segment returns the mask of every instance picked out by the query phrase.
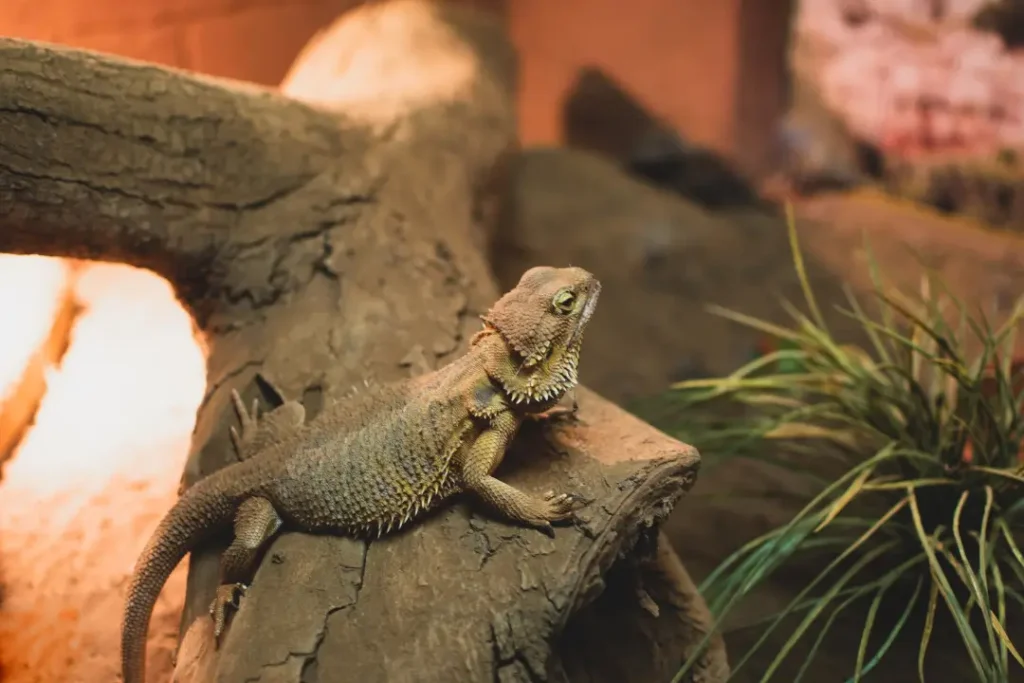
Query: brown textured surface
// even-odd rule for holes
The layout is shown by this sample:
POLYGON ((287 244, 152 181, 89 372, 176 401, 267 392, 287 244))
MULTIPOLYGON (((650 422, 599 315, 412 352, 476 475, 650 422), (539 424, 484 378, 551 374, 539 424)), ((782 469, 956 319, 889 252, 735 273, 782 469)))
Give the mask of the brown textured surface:
MULTIPOLYGON (((228 388, 245 386, 257 371, 313 410, 366 375, 381 379, 401 376, 412 348, 431 366, 463 347, 495 289, 482 252, 486 224, 494 213, 503 155, 514 144, 509 51, 495 25, 477 16, 410 3, 394 3, 351 18, 365 22, 359 49, 382 58, 365 81, 353 76, 339 103, 347 120, 254 89, 7 40, 0 44, 7 69, 0 78, 0 92, 18 106, 2 107, 0 149, 0 213, 4 218, 0 249, 123 259, 167 275, 211 342, 208 375, 186 479, 214 470, 228 457, 224 416, 228 388), (471 46, 448 56, 469 66, 453 88, 451 72, 436 72, 437 61, 409 59, 408 38, 430 42, 443 57, 448 44, 471 46), (388 97, 388 83, 400 93, 414 73, 416 97, 388 97), (404 13, 404 22, 374 22, 375 11, 404 13), (25 140, 48 140, 45 150, 25 154, 25 140), (432 95, 421 81, 435 77, 438 88, 432 95), (79 126, 52 125, 68 119, 79 126)), ((394 629, 398 643, 431 634, 420 649, 441 673, 463 662, 489 680, 500 670, 502 680, 522 680, 527 668, 548 665, 539 638, 548 646, 565 621, 548 621, 553 609, 564 620, 602 585, 598 578, 651 520, 657 520, 684 483, 664 461, 638 460, 605 465, 570 447, 569 462, 579 462, 597 486, 626 483, 609 494, 624 504, 600 511, 609 534, 593 539, 577 534, 577 546, 526 553, 493 522, 455 534, 464 561, 475 567, 481 555, 503 579, 486 588, 496 595, 524 595, 497 632, 482 628, 468 644, 458 622, 438 616, 450 607, 494 616, 493 605, 478 583, 468 594, 458 572, 442 577, 460 596, 408 587, 417 619, 405 619, 404 605, 393 602, 402 566, 424 567, 437 550, 413 532, 371 549, 364 577, 360 557, 341 550, 352 541, 292 534, 279 540, 292 571, 250 594, 250 627, 237 621, 222 656, 260 669, 264 679, 298 680, 304 660, 342 661, 344 669, 379 666, 381 645, 354 647, 377 629, 394 629), (425 618, 438 629, 408 632, 425 618)), ((616 457, 640 458, 683 447, 612 408, 605 419, 622 424, 616 457)), ((685 649, 685 635, 703 620, 695 598, 666 603, 650 640, 685 649)), ((185 625, 206 610, 217 575, 213 548, 191 556, 185 625)), ((470 524, 459 508, 418 528, 435 535, 470 524)), ((533 461, 542 444, 526 440, 532 463, 521 475, 551 477, 556 459, 533 461)), ((315 664, 304 667, 307 680, 338 670, 315 664)), ((558 642, 558 652, 581 659, 572 642, 558 642)), ((613 654, 618 643, 610 624, 604 640, 613 654)), ((668 670, 683 652, 679 648, 661 662, 668 670)), ((603 681, 603 672, 588 665, 582 674, 603 681)), ((588 453, 602 451, 587 439, 588 453)))

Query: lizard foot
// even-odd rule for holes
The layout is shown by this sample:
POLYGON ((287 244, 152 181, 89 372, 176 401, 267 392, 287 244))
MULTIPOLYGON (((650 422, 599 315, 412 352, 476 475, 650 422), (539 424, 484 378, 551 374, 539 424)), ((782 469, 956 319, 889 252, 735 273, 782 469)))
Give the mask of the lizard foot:
POLYGON ((240 583, 218 585, 216 596, 209 609, 210 614, 214 621, 214 639, 218 640, 224 630, 227 620, 227 613, 229 607, 235 610, 239 607, 241 597, 245 595, 248 586, 240 583))
POLYGON ((542 532, 552 537, 554 536, 553 524, 570 522, 574 520, 576 510, 587 503, 580 497, 569 493, 557 494, 553 491, 548 491, 544 496, 537 527, 542 532))
POLYGON ((231 399, 241 427, 240 433, 233 425, 230 429, 230 436, 236 452, 240 455, 253 440, 257 432, 259 403, 257 399, 253 399, 251 411, 247 410, 237 390, 231 389, 231 399))
POLYGON ((529 418, 536 421, 548 421, 565 420, 573 418, 577 415, 578 410, 578 406, 574 403, 572 407, 562 406, 557 406, 549 410, 539 413, 528 414, 529 418))
POLYGON ((529 419, 538 421, 559 420, 563 420, 575 418, 578 414, 579 408, 575 393, 573 393, 571 405, 557 405, 545 411, 538 413, 531 413, 527 415, 529 419))
POLYGON ((239 460, 247 459, 264 449, 281 443, 297 433, 305 423, 305 409, 301 402, 289 399, 268 412, 260 411, 258 400, 253 400, 251 409, 247 410, 238 392, 233 390, 231 397, 240 426, 240 430, 232 426, 230 430, 230 436, 239 460))

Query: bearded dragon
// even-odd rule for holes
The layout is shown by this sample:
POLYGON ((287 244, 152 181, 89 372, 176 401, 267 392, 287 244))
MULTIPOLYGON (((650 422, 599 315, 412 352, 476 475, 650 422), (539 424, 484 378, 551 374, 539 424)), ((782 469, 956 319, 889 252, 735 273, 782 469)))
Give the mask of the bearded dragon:
POLYGON ((595 310, 601 287, 597 278, 581 268, 535 267, 525 272, 516 287, 500 298, 481 318, 484 326, 471 340, 468 351, 448 365, 418 377, 371 387, 332 405, 306 426, 301 403, 289 402, 267 415, 266 429, 260 431, 235 392, 232 396, 243 433, 231 432, 241 459, 203 478, 184 492, 159 524, 137 562, 130 581, 122 626, 122 672, 124 683, 144 682, 146 636, 154 603, 173 569, 193 548, 233 524, 233 540, 221 558, 221 582, 210 610, 216 640, 225 628, 227 610, 238 608, 259 553, 281 529, 369 537, 398 530, 455 494, 466 492, 512 522, 554 535, 553 523, 570 521, 581 500, 570 494, 549 492, 541 498, 529 495, 492 476, 518 429, 525 419, 543 419, 566 413, 558 402, 577 384, 577 368, 584 330, 595 310))

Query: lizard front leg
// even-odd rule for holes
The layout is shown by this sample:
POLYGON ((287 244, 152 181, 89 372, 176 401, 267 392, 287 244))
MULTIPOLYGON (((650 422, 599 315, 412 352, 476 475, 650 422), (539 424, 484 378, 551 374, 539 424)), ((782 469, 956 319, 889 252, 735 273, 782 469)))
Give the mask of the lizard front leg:
POLYGON ((460 463, 462 481, 465 488, 479 497, 494 509, 509 519, 534 527, 553 537, 552 522, 566 521, 572 518, 577 501, 573 495, 548 493, 544 499, 535 498, 493 477, 492 473, 500 463, 518 427, 518 419, 511 413, 506 411, 492 417, 488 428, 480 434, 466 452, 460 463))
POLYGON ((219 639, 226 625, 228 608, 237 609, 247 587, 244 582, 251 574, 252 566, 259 552, 281 527, 282 521, 270 501, 260 497, 253 497, 244 501, 237 510, 234 525, 234 539, 221 558, 220 569, 221 579, 214 599, 209 610, 214 622, 214 638, 219 639))

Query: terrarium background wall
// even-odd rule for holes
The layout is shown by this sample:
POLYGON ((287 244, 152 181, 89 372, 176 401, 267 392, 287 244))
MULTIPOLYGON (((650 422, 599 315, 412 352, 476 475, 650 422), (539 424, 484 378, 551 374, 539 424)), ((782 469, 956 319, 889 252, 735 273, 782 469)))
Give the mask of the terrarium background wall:
MULTIPOLYGON (((92 2, 77 0, 5 0, 0 6, 0 34, 71 45, 216 75, 275 85, 279 83, 298 52, 311 36, 345 11, 365 3, 358 0, 131 0, 96 0, 92 2)), ((502 11, 505 0, 445 0, 460 4, 502 11)))
MULTIPOLYGON (((760 174, 773 160, 777 124, 785 104, 785 46, 792 0, 632 0, 441 0, 489 9, 505 16, 520 57, 520 134, 524 144, 556 144, 565 142, 559 115, 567 93, 580 68, 595 65, 625 85, 634 97, 687 138, 735 159, 744 170, 760 174)), ((352 0, 99 0, 7 0, 0 4, 0 34, 77 46, 221 76, 277 86, 306 40, 344 11, 364 3, 352 0)))
POLYGON ((510 27, 522 60, 520 131, 526 144, 552 144, 565 142, 560 120, 562 103, 582 67, 596 67, 619 83, 646 109, 693 142, 706 145, 738 163, 741 169, 757 176, 775 162, 777 127, 786 105, 786 47, 793 0, 636 0, 627 4, 617 0, 515 0, 507 4, 510 27))

